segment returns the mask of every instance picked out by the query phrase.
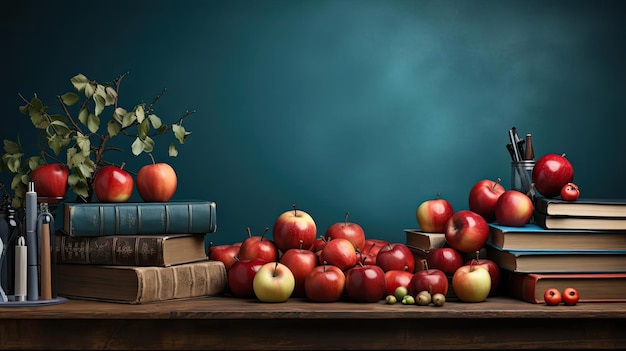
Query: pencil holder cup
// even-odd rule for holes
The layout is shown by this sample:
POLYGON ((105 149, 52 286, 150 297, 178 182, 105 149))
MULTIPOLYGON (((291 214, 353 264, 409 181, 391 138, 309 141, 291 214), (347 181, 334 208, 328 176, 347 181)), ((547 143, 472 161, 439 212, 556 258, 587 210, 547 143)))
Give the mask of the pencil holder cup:
POLYGON ((520 161, 513 161, 511 164, 511 189, 517 190, 525 194, 529 192, 531 186, 532 180, 532 174, 535 163, 535 160, 524 160, 520 161))

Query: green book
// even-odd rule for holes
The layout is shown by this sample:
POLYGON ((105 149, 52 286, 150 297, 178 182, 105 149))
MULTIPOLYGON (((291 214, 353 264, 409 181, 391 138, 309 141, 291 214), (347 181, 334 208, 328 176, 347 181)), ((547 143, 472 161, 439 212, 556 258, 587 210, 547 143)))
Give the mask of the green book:
POLYGON ((216 232, 216 205, 214 201, 196 200, 190 201, 148 202, 102 203, 65 203, 63 209, 63 230, 67 235, 74 236, 130 235, 153 234, 204 234, 216 232))

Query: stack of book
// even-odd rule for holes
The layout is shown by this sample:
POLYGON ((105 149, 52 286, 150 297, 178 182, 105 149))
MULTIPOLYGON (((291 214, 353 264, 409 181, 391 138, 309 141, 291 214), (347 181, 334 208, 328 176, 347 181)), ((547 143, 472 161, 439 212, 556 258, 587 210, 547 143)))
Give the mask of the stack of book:
POLYGON ((575 201, 565 201, 554 198, 536 197, 535 204, 534 222, 521 227, 502 226, 496 223, 490 223, 490 235, 487 245, 487 257, 498 263, 503 273, 504 289, 510 296, 533 303, 543 303, 543 292, 550 287, 554 287, 562 291, 565 287, 575 287, 580 293, 580 302, 626 302, 626 200, 594 199, 579 199, 575 201))
POLYGON ((206 252, 205 235, 216 231, 216 204, 211 201, 172 201, 164 202, 84 203, 63 203, 63 225, 55 237, 55 285, 57 295, 72 298, 135 304, 222 294, 227 286, 226 271, 222 262, 209 260, 206 252))

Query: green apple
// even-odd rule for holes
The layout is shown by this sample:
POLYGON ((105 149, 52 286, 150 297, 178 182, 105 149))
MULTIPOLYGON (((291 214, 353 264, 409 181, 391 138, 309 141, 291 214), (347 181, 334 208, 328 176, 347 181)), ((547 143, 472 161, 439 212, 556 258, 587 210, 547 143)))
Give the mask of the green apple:
POLYGON ((286 302, 292 294, 295 288, 295 277, 291 271, 286 265, 277 261, 275 262, 269 262, 260 267, 253 279, 253 288, 255 296, 262 302, 286 302))
POLYGON ((470 265, 462 266, 455 271, 452 280, 452 287, 458 299, 464 302, 481 302, 486 300, 491 288, 491 277, 488 271, 484 268, 471 263, 470 265))

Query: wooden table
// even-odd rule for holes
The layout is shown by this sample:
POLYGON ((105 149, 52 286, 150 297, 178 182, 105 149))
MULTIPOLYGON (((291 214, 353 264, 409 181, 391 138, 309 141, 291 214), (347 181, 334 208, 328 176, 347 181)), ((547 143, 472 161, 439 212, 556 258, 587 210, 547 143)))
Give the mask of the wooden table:
POLYGON ((553 306, 537 305, 502 297, 491 298, 486 302, 476 304, 447 301, 443 307, 377 303, 336 302, 327 304, 310 302, 305 299, 291 299, 287 302, 274 304, 220 296, 189 300, 140 305, 132 305, 74 300, 58 305, 27 307, 0 307, 0 345, 2 349, 221 349, 298 349, 303 350, 340 349, 430 349, 587 348, 591 349, 622 348, 626 347, 626 303, 580 303, 575 306, 553 306))

